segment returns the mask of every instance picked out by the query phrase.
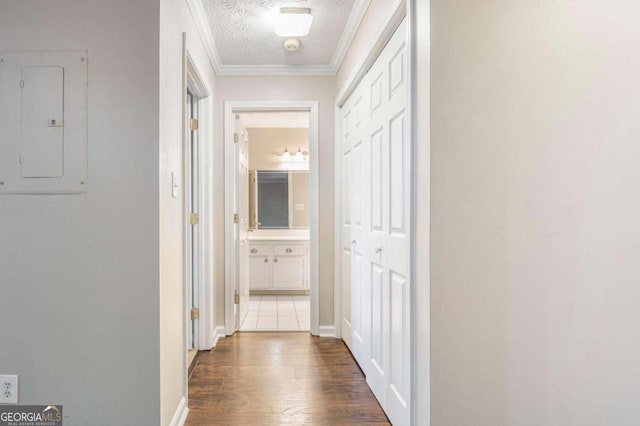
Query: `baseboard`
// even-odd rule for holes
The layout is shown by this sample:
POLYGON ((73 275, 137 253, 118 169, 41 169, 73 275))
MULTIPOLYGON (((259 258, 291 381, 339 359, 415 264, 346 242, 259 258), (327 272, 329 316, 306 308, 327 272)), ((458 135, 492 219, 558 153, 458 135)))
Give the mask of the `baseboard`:
POLYGON ((214 330, 212 337, 212 347, 215 348, 220 338, 222 338, 226 337, 226 331, 224 326, 216 326, 214 330))
POLYGON ((182 426, 185 424, 189 411, 186 398, 183 396, 169 425, 172 426, 182 426))
POLYGON ((318 332, 319 330, 319 336, 322 337, 336 337, 336 331, 335 326, 331 325, 332 326, 320 326, 318 332))

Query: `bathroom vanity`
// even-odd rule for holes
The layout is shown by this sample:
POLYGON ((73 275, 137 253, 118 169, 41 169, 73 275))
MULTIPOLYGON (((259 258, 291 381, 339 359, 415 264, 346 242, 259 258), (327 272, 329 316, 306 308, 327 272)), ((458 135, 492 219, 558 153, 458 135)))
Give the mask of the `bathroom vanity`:
POLYGON ((288 236, 280 237, 266 236, 262 237, 258 236, 249 239, 249 267, 250 291, 309 291, 309 239, 303 236, 288 236))

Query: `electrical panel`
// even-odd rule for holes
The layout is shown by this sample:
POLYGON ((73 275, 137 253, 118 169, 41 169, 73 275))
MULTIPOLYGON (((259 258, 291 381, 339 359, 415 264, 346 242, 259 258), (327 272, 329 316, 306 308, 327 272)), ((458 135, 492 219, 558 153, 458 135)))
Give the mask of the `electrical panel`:
POLYGON ((87 192, 88 182, 87 133, 87 72, 88 56, 86 51, 13 51, 0 53, 0 194, 47 194, 82 193, 87 192))

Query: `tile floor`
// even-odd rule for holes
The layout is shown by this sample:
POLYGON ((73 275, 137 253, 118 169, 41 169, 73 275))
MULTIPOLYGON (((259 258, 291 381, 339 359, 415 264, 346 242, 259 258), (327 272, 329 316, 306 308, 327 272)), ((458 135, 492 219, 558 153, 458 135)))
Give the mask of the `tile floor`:
POLYGON ((250 296, 250 301, 249 310, 241 325, 240 330, 244 331, 269 330, 296 331, 308 331, 310 328, 310 305, 309 296, 271 295, 273 296, 250 296))

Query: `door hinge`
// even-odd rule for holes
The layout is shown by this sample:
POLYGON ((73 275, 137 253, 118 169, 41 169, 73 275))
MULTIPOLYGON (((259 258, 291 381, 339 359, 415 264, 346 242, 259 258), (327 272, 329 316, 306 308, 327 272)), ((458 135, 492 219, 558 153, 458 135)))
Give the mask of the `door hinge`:
POLYGON ((199 130, 198 129, 198 119, 194 118, 191 118, 189 122, 189 129, 193 131, 199 130))
POLYGON ((235 144, 239 143, 239 137, 238 133, 234 133, 234 135, 233 140, 235 144))
POLYGON ((237 213, 235 213, 233 217, 234 223, 238 224, 240 220, 239 214, 237 213))
POLYGON ((240 302, 240 296, 237 290, 235 290, 234 297, 234 302, 235 304, 239 304, 240 302))
POLYGON ((199 319, 199 309, 197 308, 192 308, 190 314, 191 320, 195 320, 199 319))
POLYGON ((195 225, 199 224, 199 217, 198 213, 191 213, 190 216, 190 223, 191 225, 195 225))

